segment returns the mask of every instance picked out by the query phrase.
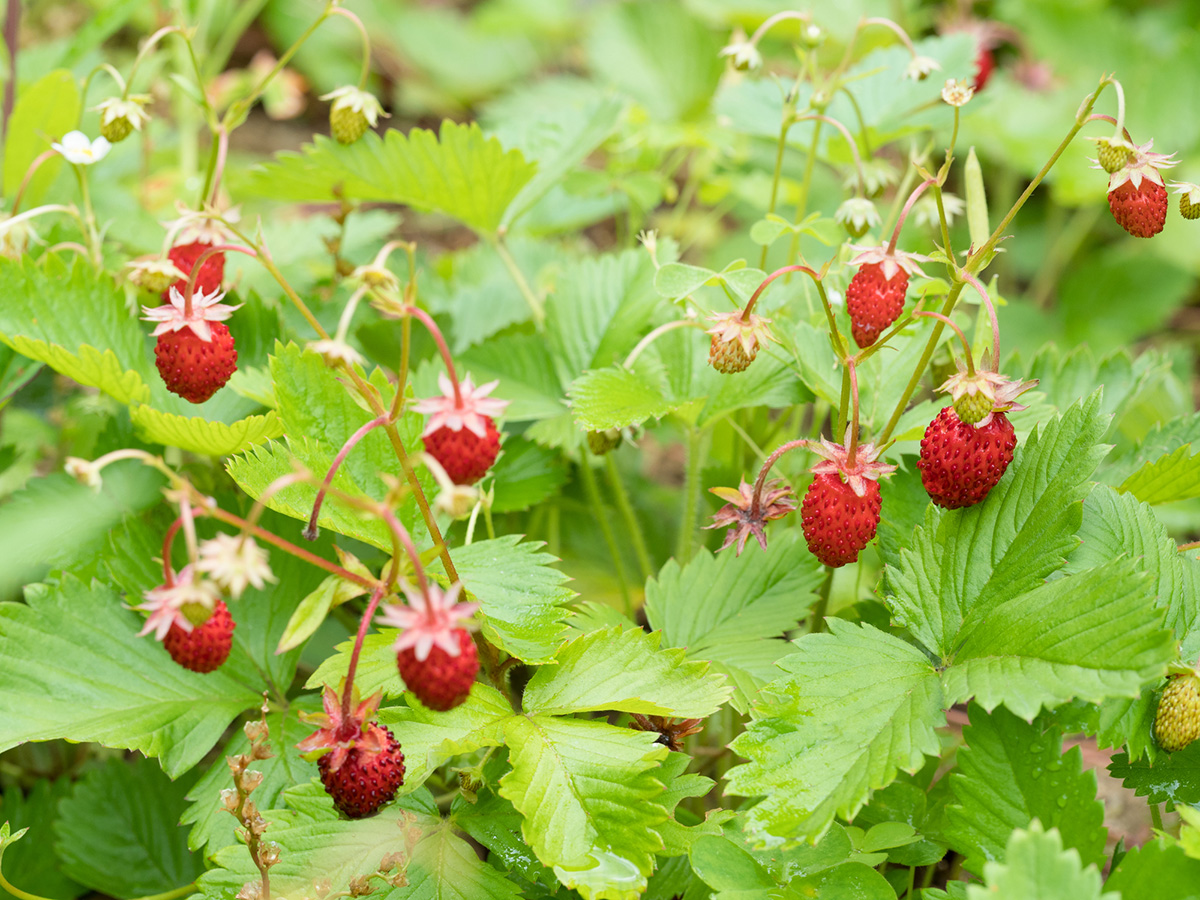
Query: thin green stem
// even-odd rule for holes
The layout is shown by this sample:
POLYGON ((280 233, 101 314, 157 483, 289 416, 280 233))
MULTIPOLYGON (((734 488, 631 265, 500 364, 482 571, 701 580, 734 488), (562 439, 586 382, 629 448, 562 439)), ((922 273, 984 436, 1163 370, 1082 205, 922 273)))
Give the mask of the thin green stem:
POLYGON ((848 366, 842 366, 842 384, 839 407, 838 422, 838 429, 834 437, 839 438, 844 436, 849 423, 849 406, 851 393, 850 370, 848 366))
POLYGON ((533 291, 509 250, 502 236, 498 235, 492 239, 492 243, 506 268, 509 272, 526 302, 531 310, 536 328, 540 331, 544 328, 545 314, 544 304, 533 291))
POLYGON ((706 455, 706 441, 707 433, 702 429, 692 427, 689 436, 687 450, 687 461, 682 512, 680 522, 676 554, 677 561, 682 565, 691 559, 694 547, 694 534, 702 470, 706 455))
POLYGON ((647 547, 643 530, 634 510, 615 460, 615 454, 611 452, 605 456, 607 474, 613 498, 629 533, 639 565, 643 580, 649 579, 655 573, 647 547))
POLYGON ((938 213, 943 242, 943 248, 950 259, 955 259, 953 251, 951 247, 947 217, 945 211, 943 197, 943 193, 940 185, 935 184, 933 187, 934 195, 938 213))
POLYGON ((809 621, 809 634, 824 631, 824 620, 827 613, 832 583, 835 571, 833 567, 826 566, 826 576, 818 592, 818 599, 810 614, 809 621))
POLYGON ((283 53, 274 66, 256 85, 249 96, 231 105, 224 118, 225 123, 231 130, 239 124, 242 116, 250 109, 273 79, 282 71, 294 55, 323 22, 334 12, 331 6, 327 6, 321 14, 289 48, 283 53))
MULTIPOLYGON (((798 222, 802 220, 807 210, 807 204, 812 182, 819 142, 823 121, 819 119, 814 122, 812 139, 810 143, 800 190, 800 195, 797 201, 794 221, 798 222)), ((799 251, 799 233, 792 233, 787 259, 795 258, 799 251)))
POLYGON ((72 164, 79 183, 86 227, 86 232, 91 262, 98 267, 103 263, 100 251, 100 243, 95 216, 91 201, 87 178, 82 166, 76 164, 72 164))
POLYGON ((578 467, 586 494, 594 515, 612 559, 622 598, 625 614, 631 618, 633 614, 633 606, 624 564, 619 547, 607 515, 594 473, 588 463, 584 460, 578 467))
POLYGON ((1160 832, 1164 830, 1164 824, 1160 809, 1159 804, 1153 802, 1148 804, 1149 806, 1153 828, 1160 832))
POLYGON ((351 21, 359 33, 362 45, 362 61, 358 86, 359 90, 365 90, 370 73, 371 53, 371 47, 368 33, 363 23, 359 17, 343 7, 338 7, 332 10, 332 15, 338 15, 351 21))

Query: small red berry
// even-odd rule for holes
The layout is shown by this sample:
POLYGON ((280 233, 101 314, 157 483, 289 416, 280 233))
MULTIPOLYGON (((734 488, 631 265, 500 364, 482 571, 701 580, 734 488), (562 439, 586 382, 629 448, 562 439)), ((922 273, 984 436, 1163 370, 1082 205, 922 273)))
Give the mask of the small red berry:
POLYGON ((836 475, 825 474, 816 476, 806 492, 801 507, 803 531, 810 551, 825 564, 832 567, 840 567, 856 561, 860 552, 874 538, 880 520, 881 500, 879 485, 874 481, 867 481, 863 495, 859 495, 836 475))
POLYGON ((868 262, 861 265, 849 284, 846 293, 846 303, 851 321, 852 336, 859 347, 867 347, 873 344, 884 330, 899 318, 903 310, 909 275, 903 268, 897 267, 890 279, 886 277, 881 264, 868 262))
POLYGON ((209 673, 220 667, 227 659, 231 651, 232 635, 235 624, 224 601, 218 601, 207 621, 196 625, 189 631, 173 622, 163 639, 163 645, 174 661, 185 668, 198 673, 209 673))
POLYGON ((357 746, 350 748, 339 766, 335 770, 332 765, 334 754, 328 753, 318 758, 318 767, 322 783, 337 809, 351 819, 363 818, 372 815, 383 805, 393 799, 398 789, 404 782, 405 770, 404 757, 399 743, 388 728, 377 725, 368 726, 382 733, 383 749, 372 750, 357 746))
POLYGON ((475 680, 479 667, 477 652, 472 637, 465 629, 459 628, 453 630, 458 647, 458 655, 451 655, 436 645, 430 648, 425 660, 417 660, 415 647, 403 650, 397 654, 398 670, 408 689, 428 708, 437 711, 445 711, 453 708, 465 701, 475 680))
POLYGON ((213 321, 209 325, 212 340, 205 341, 192 330, 169 331, 159 335, 155 348, 156 366, 167 388, 172 392, 193 403, 203 403, 227 383, 237 367, 237 353, 232 335, 226 325, 213 321))
MULTIPOLYGON (((197 241, 176 245, 169 250, 168 257, 185 276, 173 285, 181 294, 185 291, 188 279, 196 263, 202 254, 211 248, 213 244, 197 241)), ((201 266, 195 288, 196 292, 209 294, 222 288, 225 264, 225 252, 218 252, 208 257, 201 266)), ((169 300, 169 289, 163 292, 163 300, 169 300)))
POLYGON ((491 417, 484 417, 485 436, 481 438, 467 428, 455 431, 446 425, 424 436, 423 440, 426 451, 438 461, 453 482, 460 485, 470 485, 480 480, 494 464, 500 449, 499 433, 491 417))
POLYGON ((928 426, 922 440, 918 465, 924 487, 935 504, 950 509, 969 506, 982 502, 1001 479, 1012 460, 1017 441, 1014 428, 1003 412, 994 412, 987 423, 979 426, 967 424, 960 419, 952 405, 944 408, 928 426))
MULTIPOLYGON (((1149 238, 1160 232, 1164 227, 1168 205, 1167 193, 1160 170, 1176 164, 1169 156, 1151 151, 1153 140, 1144 145, 1133 146, 1131 153, 1127 145, 1120 145, 1129 154, 1125 165, 1110 174, 1108 186, 1108 201, 1113 218, 1133 237, 1149 238)), ((1105 159, 1097 163, 1098 168, 1107 169, 1105 159)))
POLYGON ((994 55, 988 45, 980 43, 975 60, 975 69, 973 87, 976 92, 981 91, 988 81, 995 67, 994 55))

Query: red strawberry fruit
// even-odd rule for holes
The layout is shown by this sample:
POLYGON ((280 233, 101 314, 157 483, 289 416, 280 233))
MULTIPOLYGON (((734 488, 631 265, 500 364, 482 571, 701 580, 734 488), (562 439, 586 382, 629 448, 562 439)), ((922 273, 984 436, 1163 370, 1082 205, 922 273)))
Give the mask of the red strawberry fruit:
POLYGON ((801 505, 802 527, 810 551, 827 566, 839 567, 856 561, 861 550, 874 538, 880 519, 881 502, 878 478, 895 470, 896 466, 877 462, 878 451, 871 443, 856 446, 853 459, 845 446, 835 444, 823 439, 819 444, 809 446, 823 458, 810 471, 816 476, 806 492, 801 505))
POLYGON ((852 335, 858 346, 863 348, 874 344, 883 331, 898 319, 903 311, 906 291, 911 273, 920 271, 915 262, 916 256, 897 251, 893 248, 876 247, 863 250, 850 263, 859 267, 846 290, 846 306, 850 317, 852 335))
POLYGON ((456 602, 463 585, 457 581, 445 591, 435 584, 423 584, 418 588, 402 585, 409 605, 386 604, 379 623, 404 629, 395 644, 398 668, 407 688, 428 708, 439 711, 450 710, 467 699, 479 667, 476 649, 469 632, 457 622, 473 615, 479 604, 456 602))
POLYGON ((1133 237, 1149 238, 1160 232, 1164 227, 1168 204, 1167 192, 1159 170, 1176 164, 1169 156, 1151 152, 1153 140, 1144 145, 1136 146, 1124 166, 1111 173, 1109 178, 1108 195, 1110 210, 1116 221, 1133 237))
POLYGON ((498 380, 475 388, 469 375, 460 384, 443 374, 439 376, 440 395, 419 400, 414 406, 415 411, 431 414, 422 436, 426 451, 437 460, 453 482, 463 485, 473 484, 485 475, 497 458, 500 446, 499 435, 493 417, 501 414, 509 402, 488 397, 498 384, 498 380))
POLYGON ((321 781, 339 811, 351 819, 363 818, 373 814, 384 804, 392 800, 404 781, 405 767, 400 745, 390 730, 370 721, 378 708, 383 693, 378 692, 366 701, 350 704, 353 708, 348 716, 343 714, 341 701, 336 691, 326 685, 323 695, 324 714, 300 714, 304 720, 319 725, 320 729, 296 745, 305 754, 321 754, 317 760, 321 781))
MULTIPOLYGON (((185 291, 188 279, 201 255, 213 246, 207 242, 193 241, 173 246, 168 253, 169 258, 185 276, 173 285, 181 294, 185 291)), ((225 266, 225 252, 217 252, 208 257, 201 266, 197 279, 195 290, 201 293, 211 293, 222 288, 225 266)), ((169 290, 163 292, 163 300, 170 300, 169 290)))
POLYGON ((223 323, 239 307, 222 304, 223 295, 218 289, 209 294, 197 292, 189 300, 173 286, 168 290, 170 303, 155 308, 143 307, 144 319, 159 323, 153 333, 158 339, 155 350, 156 366, 168 389, 193 403, 203 403, 226 383, 236 369, 237 355, 232 335, 223 323))
POLYGON ((185 668, 198 673, 208 673, 217 669, 227 660, 231 650, 233 633, 235 624, 225 603, 220 600, 207 620, 187 630, 178 623, 173 623, 163 639, 163 645, 174 661, 185 668))
POLYGON ((972 373, 961 370, 947 380, 939 390, 950 393, 955 402, 942 410, 928 426, 922 440, 918 465, 924 487, 935 504, 951 510, 980 503, 1000 481, 1012 460, 1017 441, 1014 429, 1005 412, 1026 409, 1015 399, 1035 385, 1037 381, 1017 382, 988 369, 972 373))

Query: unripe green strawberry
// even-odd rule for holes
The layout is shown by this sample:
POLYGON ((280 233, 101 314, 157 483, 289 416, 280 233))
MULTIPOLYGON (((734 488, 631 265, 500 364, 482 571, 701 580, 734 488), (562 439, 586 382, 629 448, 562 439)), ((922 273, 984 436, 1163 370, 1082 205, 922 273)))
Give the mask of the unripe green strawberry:
POLYGON ((131 95, 126 98, 115 97, 104 101, 94 109, 100 113, 100 134, 110 142, 115 144, 124 140, 135 130, 139 130, 150 119, 144 108, 151 100, 150 95, 131 95))
POLYGON ((718 335, 713 335, 711 339, 709 361, 713 368, 723 374, 735 374, 746 370, 754 360, 757 354, 757 345, 753 348, 751 352, 747 352, 738 339, 722 341, 718 335))
POLYGON ((100 134, 112 143, 119 143, 129 136, 135 128, 128 118, 121 116, 108 121, 102 121, 99 128, 100 134))
POLYGON ((349 106, 331 108, 330 119, 331 134, 340 144, 352 144, 359 140, 368 129, 369 123, 365 114, 360 110, 356 110, 349 106))
POLYGON ((727 313, 716 314, 709 317, 716 325, 707 331, 711 336, 709 362, 712 367, 723 374, 735 374, 746 370, 756 357, 761 346, 768 340, 774 340, 768 326, 770 321, 752 313, 745 315, 740 309, 727 313))
POLYGON ((589 448, 593 454, 598 456, 606 454, 617 448, 622 443, 622 433, 617 429, 608 429, 601 431, 588 431, 586 437, 589 448))
POLYGON ((1196 203, 1190 202, 1186 194, 1180 196, 1180 202, 1179 206, 1181 214, 1184 218, 1191 220, 1200 218, 1200 203, 1196 203))
POLYGON ((956 400, 953 405, 955 411, 962 422, 973 425, 979 422, 993 411, 993 400, 980 391, 973 394, 964 394, 956 400))
POLYGON ((1105 171, 1111 174, 1117 172, 1127 164, 1133 151, 1130 147, 1122 143, 1117 143, 1106 140, 1099 140, 1097 147, 1097 160, 1105 171))
POLYGON ((1200 679, 1194 674, 1171 675, 1161 696, 1155 719, 1154 731, 1157 742, 1166 752, 1174 752, 1184 749, 1200 736, 1200 679))

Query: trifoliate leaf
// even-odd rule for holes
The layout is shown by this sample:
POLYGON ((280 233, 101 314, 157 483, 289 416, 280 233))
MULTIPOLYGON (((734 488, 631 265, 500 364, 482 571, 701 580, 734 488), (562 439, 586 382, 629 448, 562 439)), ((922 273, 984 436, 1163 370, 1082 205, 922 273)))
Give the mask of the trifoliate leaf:
POLYGON ((543 542, 521 542, 521 535, 507 535, 493 540, 479 541, 454 549, 450 555, 466 589, 479 603, 484 616, 483 633, 491 643, 526 662, 541 663, 549 661, 565 637, 564 621, 568 613, 564 606, 576 593, 563 584, 570 578, 551 565, 558 559, 542 551, 543 542))
POLYGON ((777 663, 786 674, 763 688, 746 730, 730 746, 750 761, 729 771, 726 793, 766 797, 746 814, 745 831, 757 842, 772 845, 817 839, 829 828, 836 814, 851 819, 873 791, 890 784, 899 770, 914 771, 924 764, 925 756, 940 752, 934 728, 944 720, 942 690, 930 660, 913 645, 867 625, 857 626, 829 618, 830 633, 809 634, 795 641, 796 650, 777 663))
POLYGON ((0 749, 7 749, 25 741, 62 738, 142 751, 145 755, 160 757, 166 774, 176 777, 196 764, 207 753, 236 714, 261 702, 259 694, 220 670, 202 676, 174 663, 155 639, 136 637, 144 618, 126 609, 114 592, 98 584, 87 586, 69 577, 56 586, 36 585, 26 589, 26 604, 0 604, 0 680, 8 686, 0 695, 0 749))
POLYGON ((967 509, 945 510, 931 506, 921 527, 912 536, 908 550, 901 550, 901 564, 886 570, 893 613, 929 650, 944 658, 954 650, 962 623, 968 614, 978 615, 1039 585, 1079 543, 1074 534, 1080 523, 1081 501, 1091 487, 1085 482, 1107 449, 1098 443, 1108 424, 1099 411, 1099 391, 1048 423, 1019 448, 1004 478, 983 502, 967 509))
POLYGON ((1095 773, 1082 771, 1082 757, 1078 746, 1064 754, 1061 749, 1062 732, 1024 722, 1006 710, 998 709, 989 715, 974 703, 969 709, 971 724, 964 728, 965 749, 958 751, 958 771, 950 776, 956 803, 947 808, 949 837, 966 855, 965 867, 976 874, 983 872, 986 860, 1005 860, 1005 848, 1015 828, 1027 828, 1034 819, 1061 830, 1065 846, 1077 850, 1086 864, 1104 864, 1106 832, 1103 823, 1104 806, 1096 798, 1095 773))
POLYGON ((750 552, 737 556, 727 552, 716 555, 700 549, 684 569, 671 559, 646 586, 645 612, 651 627, 662 630, 665 644, 685 648, 690 659, 713 661, 715 671, 726 671, 735 687, 734 703, 742 712, 761 686, 779 675, 775 662, 791 649, 782 636, 804 617, 824 576, 821 565, 796 533, 786 532, 773 538, 766 553, 750 552))
POLYGON ((148 442, 176 447, 192 453, 220 456, 241 452, 251 446, 283 435, 283 426, 274 410, 270 410, 264 415, 249 416, 232 424, 211 421, 199 416, 188 417, 162 412, 143 403, 135 403, 130 410, 130 415, 141 437, 148 442))
POLYGON ((1031 719, 1042 706, 1049 708, 1076 698, 1097 703, 1109 697, 1138 697, 1143 684, 1162 676, 1176 655, 1174 639, 1161 625, 1162 611, 1154 606, 1148 576, 1135 571, 1131 562, 1122 559, 1084 573, 1051 581, 1017 598, 1000 603, 984 615, 972 612, 962 627, 966 637, 942 676, 948 702, 960 703, 973 696, 988 711, 1002 703, 1020 717, 1031 719))
POLYGON ((709 673, 707 663, 686 661, 683 649, 659 648, 661 633, 648 634, 640 628, 624 629, 618 626, 583 635, 567 643, 555 656, 555 665, 540 667, 526 688, 521 702, 525 711, 554 715, 605 710, 684 718, 704 718, 717 711, 729 698, 731 691, 723 676, 709 673))
POLYGON ((645 877, 652 871, 654 854, 664 847, 657 829, 668 817, 660 802, 664 786, 658 779, 658 762, 666 757, 667 748, 656 742, 657 735, 599 722, 535 715, 509 718, 504 725, 512 770, 500 781, 500 793, 524 816, 523 835, 544 865, 575 871, 599 866, 604 858, 616 889, 627 889, 629 875, 645 877))
POLYGON ((1192 900, 1197 894, 1197 886, 1200 882, 1200 859, 1189 857, 1181 846, 1164 837, 1159 837, 1138 847, 1131 847, 1110 875, 1105 887, 1119 893, 1122 900, 1192 900))
POLYGON ((1063 836, 1055 829, 1046 830, 1035 820, 1028 828, 1014 831, 1008 839, 1002 855, 1003 862, 986 862, 983 872, 987 887, 972 884, 967 889, 968 900, 1062 900, 1069 897, 1073 900, 1122 900, 1122 894, 1114 892, 1102 892, 1102 878, 1098 866, 1081 866, 1079 853, 1069 845, 1065 851, 1063 836))
POLYGON ((371 132, 352 145, 345 146, 319 135, 299 153, 281 152, 248 182, 251 192, 279 201, 331 201, 340 198, 398 203, 419 209, 442 212, 481 232, 494 232, 507 208, 534 174, 535 166, 527 162, 518 150, 505 150, 496 138, 485 138, 477 124, 460 125, 448 120, 442 123, 438 133, 416 127, 406 134, 390 128, 382 138, 371 132))
POLYGON ((204 869, 201 858, 188 850, 187 834, 178 821, 185 804, 186 783, 170 781, 156 762, 142 758, 128 762, 110 758, 105 766, 91 770, 77 784, 72 794, 61 802, 55 828, 57 847, 65 873, 87 887, 114 897, 136 897, 171 890, 193 881, 204 869))

